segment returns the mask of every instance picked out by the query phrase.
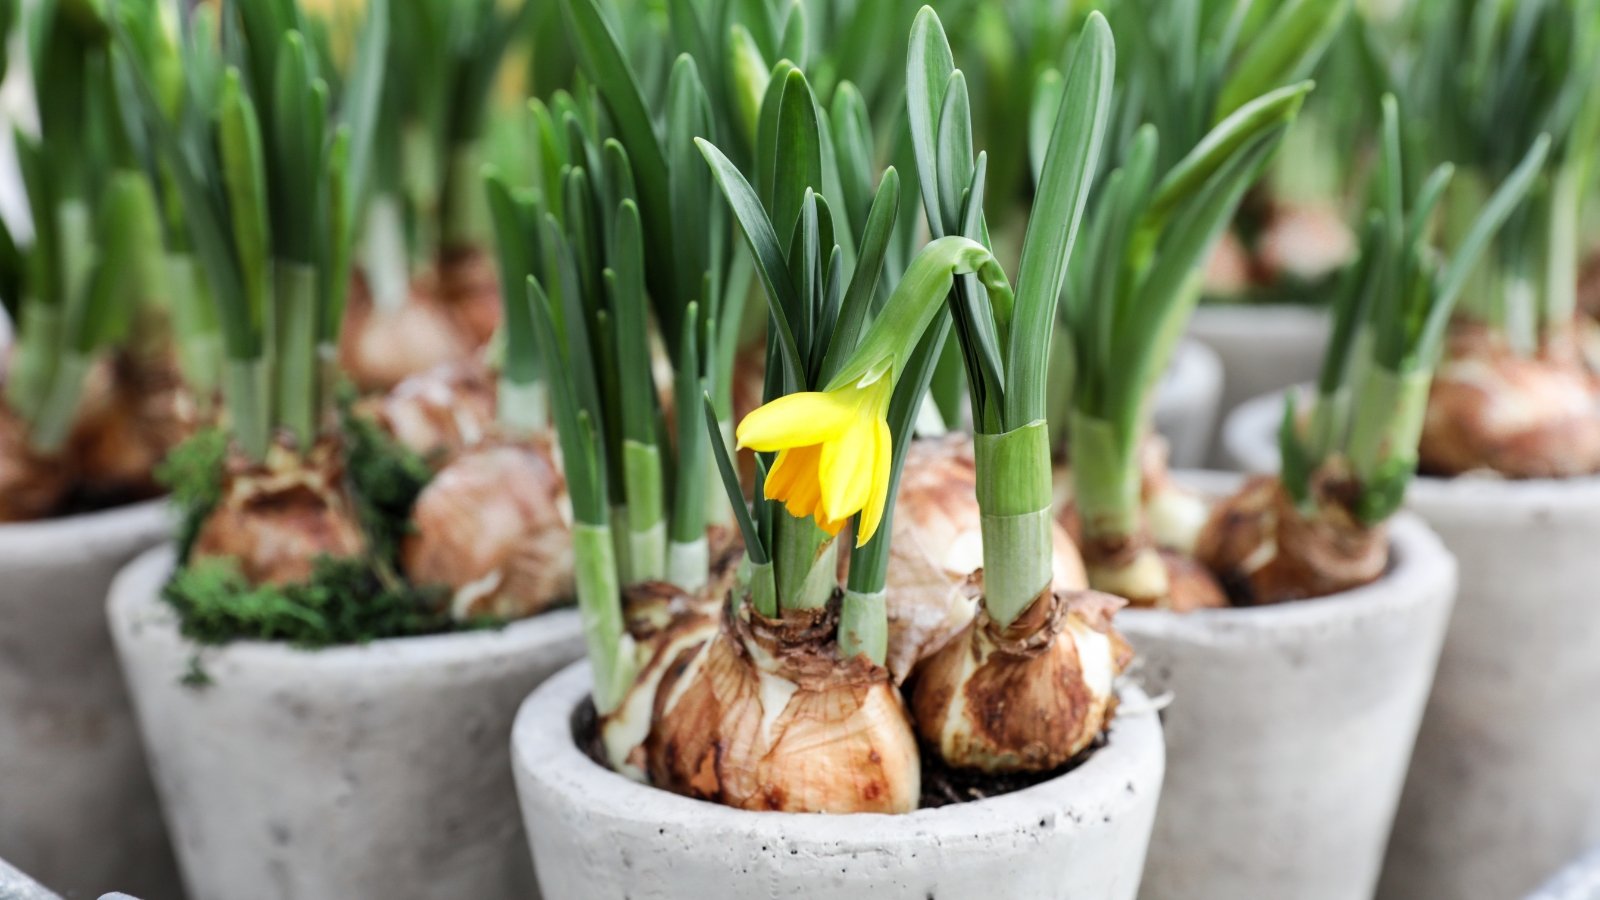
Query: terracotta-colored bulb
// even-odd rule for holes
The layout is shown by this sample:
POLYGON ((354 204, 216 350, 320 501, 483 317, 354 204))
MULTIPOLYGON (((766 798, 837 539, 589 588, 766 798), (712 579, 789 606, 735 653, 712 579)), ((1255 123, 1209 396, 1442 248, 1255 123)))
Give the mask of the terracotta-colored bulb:
POLYGON ((170 355, 139 359, 123 354, 92 367, 68 447, 86 491, 113 503, 146 498, 162 493, 153 473, 171 450, 194 433, 200 423, 199 410, 183 381, 175 358, 170 355))
POLYGON ((434 293, 414 284, 408 298, 394 310, 377 310, 362 280, 357 278, 349 300, 339 344, 340 367, 363 393, 388 391, 409 377, 427 372, 439 366, 462 361, 470 356, 473 348, 456 322, 434 293))
POLYGON ((831 638, 836 622, 828 615, 785 622, 754 620, 745 614, 727 617, 718 633, 678 671, 668 672, 657 691, 655 723, 645 746, 652 783, 674 792, 743 809, 833 813, 900 813, 915 810, 920 798, 920 766, 916 740, 899 693, 886 670, 861 658, 838 660, 831 638))
POLYGON ((202 523, 191 551, 191 560, 223 558, 232 559, 251 584, 286 585, 308 582, 320 557, 349 558, 363 554, 367 544, 345 485, 344 461, 338 444, 324 439, 303 455, 277 442, 260 463, 234 453, 226 462, 222 500, 202 523))
POLYGON ((1421 469, 1430 473, 1451 476, 1486 469, 1510 478, 1562 478, 1600 472, 1600 394, 1591 375, 1574 356, 1523 356, 1478 326, 1457 326, 1450 337, 1445 360, 1436 371, 1419 448, 1421 469))
POLYGON ((439 466, 469 448, 484 442, 496 428, 497 395, 494 375, 480 359, 474 359, 437 367, 406 379, 380 399, 366 407, 376 419, 398 442, 439 466))
POLYGON ((1324 278, 1343 267, 1357 252, 1356 237, 1337 209, 1329 204, 1304 203, 1291 205, 1278 204, 1256 241, 1257 257, 1263 280, 1272 283, 1286 275, 1304 282, 1313 282, 1324 278))
POLYGON ((473 347, 481 347, 488 344, 499 326, 503 313, 498 274, 493 256, 482 247, 449 248, 445 253, 438 272, 438 290, 446 308, 473 347))
POLYGON ((1196 548, 1196 559, 1230 587, 1236 604, 1255 605, 1326 596, 1370 583, 1381 576, 1388 563, 1387 532, 1381 525, 1369 527, 1359 523, 1339 499, 1339 492, 1351 484, 1333 475, 1319 475, 1313 488, 1318 497, 1319 515, 1311 519, 1302 514, 1276 477, 1262 476, 1250 479, 1236 494, 1216 504, 1196 548))
POLYGON ((457 621, 485 615, 513 620, 538 613, 573 595, 573 554, 565 504, 565 482, 543 445, 503 445, 472 450, 456 458, 429 482, 417 499, 412 514, 413 531, 403 541, 402 564, 409 581, 420 586, 441 586, 450 590, 450 612, 457 621))
POLYGON ((0 403, 0 522, 20 522, 40 519, 58 513, 73 483, 74 473, 71 461, 57 456, 46 457, 37 454, 29 443, 28 428, 4 403, 0 403))
POLYGON ((1107 726, 1116 707, 1114 682, 1131 660, 1133 652, 1112 626, 1112 615, 1125 601, 1100 592, 1081 592, 1043 594, 1014 624, 1003 628, 982 612, 964 631, 917 669, 911 703, 918 734, 951 766, 991 772, 1047 772, 1062 766, 1088 747, 1107 726))

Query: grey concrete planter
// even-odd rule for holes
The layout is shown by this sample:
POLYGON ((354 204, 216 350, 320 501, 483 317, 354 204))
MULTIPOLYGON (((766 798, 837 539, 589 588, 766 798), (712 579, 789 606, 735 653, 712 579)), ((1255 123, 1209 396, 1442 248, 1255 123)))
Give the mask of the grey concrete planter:
MULTIPOLYGON (((1222 413, 1224 417, 1239 405, 1265 393, 1316 379, 1329 335, 1329 319, 1324 308, 1289 305, 1210 305, 1198 308, 1190 321, 1188 335, 1216 351, 1223 365, 1222 413)), ((1225 466, 1220 438, 1211 444, 1207 463, 1214 468, 1225 466)))
POLYGON ((165 539, 170 529, 167 508, 160 500, 105 511, 33 523, 0 525, 0 855, 57 890, 84 897, 118 889, 171 898, 177 892, 176 872, 129 702, 113 655, 104 615, 105 595, 116 573, 137 554, 165 539))
POLYGON ((450 897, 490 900, 527 897, 533 886, 511 780, 506 744, 518 702, 545 678, 582 654, 580 628, 575 610, 560 610, 494 630, 380 641, 365 645, 305 652, 279 643, 241 642, 201 649, 180 635, 174 612, 158 595, 174 564, 170 546, 141 556, 118 577, 108 602, 111 625, 191 900, 397 900, 450 897), (212 683, 196 688, 181 681, 197 659, 212 683))
MULTIPOLYGON (((1117 624, 1139 654, 1147 690, 1173 693, 1163 719, 1168 743, 1168 770, 1141 897, 1147 900, 1239 900, 1245 898, 1340 900, 1369 897, 1375 884, 1456 589, 1456 565, 1437 537, 1412 515, 1393 520, 1390 572, 1372 585, 1324 598, 1257 608, 1205 611, 1185 615, 1159 611, 1124 610, 1117 624)), ((1221 493, 1229 480, 1180 473, 1180 479, 1211 493, 1221 493)), ((1451 895, 1418 893, 1413 900, 1451 895)))
POLYGON ((1600 897, 1600 849, 1596 849, 1569 865, 1528 896, 1524 900, 1593 900, 1600 897))
POLYGON ((705 803, 632 782, 592 762, 574 744, 572 713, 590 694, 588 665, 580 663, 548 681, 523 703, 513 735, 513 765, 543 896, 551 900, 772 900, 785 897, 812 900, 1077 900, 1132 900, 1137 889, 1164 768, 1160 725, 1137 689, 1124 692, 1125 713, 1114 725, 1109 744, 1074 771, 1041 785, 995 798, 899 816, 869 815, 834 816, 747 812, 705 803))
MULTIPOLYGON (((1600 766, 1595 743, 1600 731, 1600 706, 1589 701, 1600 689, 1600 478, 1534 481, 1466 477, 1454 479, 1418 478, 1408 494, 1407 506, 1427 521, 1460 560, 1462 585, 1405 790, 1379 896, 1391 900, 1444 897, 1454 900, 1500 900, 1525 894, 1550 873, 1600 841, 1600 766)), ((1275 417, 1281 414, 1281 398, 1267 397, 1241 408, 1225 428, 1231 453, 1252 468, 1276 468, 1275 417)))
POLYGON ((1209 346, 1194 340, 1184 340, 1178 344, 1171 363, 1158 386, 1153 413, 1155 427, 1167 440, 1171 449, 1170 466, 1177 468, 1194 468, 1202 466, 1219 422, 1224 387, 1223 366, 1219 357, 1209 346))
POLYGON ((8 863, 4 859, 0 859, 0 898, 7 900, 60 900, 60 896, 49 890, 32 878, 8 863))

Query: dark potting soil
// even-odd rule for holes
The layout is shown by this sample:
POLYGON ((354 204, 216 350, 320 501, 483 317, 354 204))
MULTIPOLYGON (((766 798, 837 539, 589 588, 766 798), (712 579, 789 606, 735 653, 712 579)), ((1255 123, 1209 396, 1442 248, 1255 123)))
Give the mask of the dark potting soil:
MULTIPOLYGON (((1090 746, 1057 769, 1042 773, 1019 773, 996 776, 974 770, 949 767, 927 747, 922 748, 921 798, 919 808, 928 809, 991 798, 1028 788, 1064 775, 1086 762, 1093 754, 1109 743, 1103 733, 1090 746)), ((579 748, 598 766, 609 768, 598 726, 598 718, 591 698, 585 698, 573 713, 570 721, 573 737, 579 748)))

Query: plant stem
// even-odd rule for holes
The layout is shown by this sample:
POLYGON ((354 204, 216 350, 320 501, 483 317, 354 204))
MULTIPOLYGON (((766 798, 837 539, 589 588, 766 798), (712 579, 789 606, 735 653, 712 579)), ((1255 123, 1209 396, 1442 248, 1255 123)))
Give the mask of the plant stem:
POLYGON ((626 439, 623 443, 623 470, 627 501, 627 523, 629 539, 628 574, 630 583, 661 580, 665 576, 666 524, 663 514, 663 481, 659 450, 653 445, 626 439))
POLYGON ((1085 539, 1132 537, 1139 531, 1141 478, 1133 448, 1119 439, 1114 423, 1074 413, 1069 426, 1070 457, 1073 469, 1076 502, 1081 519, 1085 539))
POLYGON ((524 437, 542 432, 549 427, 549 399, 547 389, 543 381, 517 382, 503 375, 499 381, 497 410, 500 424, 513 436, 524 437))
POLYGON ((594 679, 593 697, 598 713, 603 716, 617 709, 634 679, 636 666, 631 638, 623 630, 620 587, 610 527, 578 522, 572 526, 576 586, 580 616, 594 679))
POLYGON ((1543 326, 1545 333, 1567 327, 1575 315, 1577 304, 1577 287, 1579 264, 1579 238, 1582 202, 1585 194, 1581 181, 1579 167, 1569 164, 1559 170, 1550 189, 1547 241, 1547 269, 1544 280, 1543 326))
POLYGON ((169 254, 166 259, 167 276, 166 281, 170 292, 169 301, 181 369, 185 380, 202 410, 209 410, 221 379, 223 347, 204 279, 195 259, 187 254, 169 254))
POLYGON ((1048 428, 1042 419, 1001 434, 976 434, 975 441, 977 497, 980 508, 984 567, 984 603, 989 614, 999 625, 1009 625, 1049 588, 1052 580, 1052 522, 1050 512, 1053 494, 1048 428))
POLYGON ((51 455, 61 450, 76 420, 84 381, 93 360, 93 356, 75 351, 64 352, 54 369, 49 389, 40 408, 34 413, 29 434, 30 444, 43 455, 51 455))
POLYGON ((887 655, 887 616, 885 607, 886 591, 863 593, 847 589, 843 595, 837 639, 841 658, 848 659, 864 653, 874 664, 883 665, 887 655))
POLYGON ((302 450, 308 449, 316 438, 319 423, 317 346, 317 270, 313 267, 280 259, 274 267, 274 288, 278 321, 274 375, 278 423, 291 431, 302 450))
POLYGON ((778 605, 784 610, 820 609, 826 605, 837 584, 837 541, 817 526, 811 518, 799 519, 780 511, 775 515, 774 554, 774 571, 778 605))
POLYGON ((1432 377, 1431 367, 1407 373, 1396 373, 1379 366, 1370 366, 1361 382, 1350 433, 1348 454, 1353 472, 1363 484, 1372 485, 1392 459, 1414 459, 1424 420, 1432 377))
POLYGON ((223 398, 230 417, 230 427, 238 444, 250 458, 258 461, 264 459, 271 440, 271 431, 268 396, 268 382, 262 360, 229 358, 223 368, 223 398))
POLYGON ((698 591, 707 584, 709 573, 709 546, 705 537, 681 543, 675 540, 668 542, 665 581, 689 592, 698 591))
POLYGON ((398 198, 389 193, 372 198, 368 211, 362 253, 362 266, 375 312, 380 314, 393 313, 403 306, 409 295, 410 268, 403 214, 398 198))
POLYGON ((59 360, 57 350, 62 344, 64 321, 60 308, 38 302, 27 302, 22 305, 21 321, 16 329, 17 338, 13 360, 6 384, 7 401, 18 415, 27 420, 33 419, 43 407, 49 395, 59 360))
POLYGON ((487 224, 488 218, 486 197, 479 184, 480 153, 476 142, 451 146, 446 164, 445 180, 440 196, 440 249, 445 251, 481 246, 489 240, 487 224))

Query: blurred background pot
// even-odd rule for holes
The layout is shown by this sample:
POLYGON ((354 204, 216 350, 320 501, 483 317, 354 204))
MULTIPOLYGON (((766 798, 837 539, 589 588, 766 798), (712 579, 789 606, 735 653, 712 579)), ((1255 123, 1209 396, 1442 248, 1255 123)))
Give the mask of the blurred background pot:
POLYGON ((379 641, 366 645, 303 651, 281 643, 245 642, 203 648, 180 636, 176 614, 160 595, 174 565, 170 546, 142 555, 116 579, 109 602, 111 625, 191 900, 342 900, 456 897, 490 900, 527 897, 532 881, 507 758, 508 737, 517 705, 538 683, 582 654, 576 611, 563 609, 494 629, 379 641))
MULTIPOLYGON (((1379 896, 1388 900, 1447 897, 1457 900, 1500 900, 1525 894, 1550 873, 1600 840, 1600 772, 1594 743, 1600 732, 1600 707, 1587 700, 1600 692, 1600 602, 1600 477, 1520 481, 1468 476, 1453 479, 1417 478, 1408 492, 1407 507, 1429 522, 1461 562, 1461 587, 1399 812, 1379 896)), ((1282 413, 1282 396, 1269 396, 1241 407, 1224 427, 1229 453, 1250 471, 1277 468, 1276 428, 1282 413)))
POLYGON ((131 558, 166 538, 170 531, 169 512, 161 500, 45 521, 0 525, 0 855, 54 889, 80 897, 120 889, 160 898, 177 896, 176 871, 122 678, 114 658, 104 616, 104 598, 114 576, 131 558))
MULTIPOLYGON (((1117 615, 1118 626, 1139 654, 1146 690, 1173 694, 1163 718, 1168 744, 1168 768, 1141 897, 1151 900, 1235 900, 1246 897, 1340 900, 1371 896, 1456 590, 1456 564, 1435 535, 1414 516, 1400 515, 1390 523, 1391 567, 1378 582, 1337 595, 1270 606, 1178 613, 1127 609, 1117 615)), ((1209 493, 1221 493, 1233 479, 1193 473, 1178 478, 1209 493)), ((1451 896, 1419 892, 1412 898, 1451 896)))
POLYGON ((31 877, 0 858, 0 896, 9 900, 60 900, 60 896, 46 888, 31 877))
MULTIPOLYGON (((1196 310, 1189 323, 1188 336, 1213 350, 1221 360, 1223 375, 1221 408, 1224 419, 1237 406, 1263 394, 1316 379, 1322 363, 1331 328, 1326 308, 1283 304, 1243 304, 1239 305, 1204 305, 1196 310)), ((1214 468, 1224 467, 1227 461, 1219 434, 1209 446, 1207 464, 1214 468)))
POLYGON ((1155 427, 1168 441, 1170 448, 1169 464, 1176 468, 1195 468, 1203 466, 1219 421, 1224 388, 1223 364, 1216 352, 1205 344, 1191 339, 1182 341, 1176 349, 1171 363, 1158 386, 1153 413, 1155 427))
POLYGON ((1158 718, 1137 688, 1123 691, 1123 709, 1106 744, 1077 769, 1039 785, 993 798, 900 815, 808 815, 743 811, 691 799, 633 782, 594 763, 576 744, 572 719, 591 694, 588 664, 578 664, 549 680, 527 699, 517 717, 511 746, 518 787, 543 896, 549 900, 635 898, 662 900, 780 900, 925 900, 929 897, 1004 900, 1067 898, 1132 900, 1137 890, 1162 778, 1164 754, 1158 718))
POLYGON ((1600 895, 1600 848, 1596 848, 1567 866, 1526 897, 1525 900, 1592 900, 1600 895))

